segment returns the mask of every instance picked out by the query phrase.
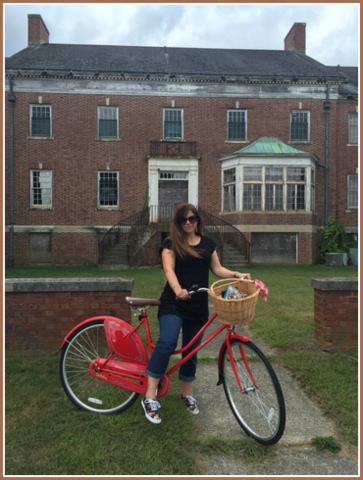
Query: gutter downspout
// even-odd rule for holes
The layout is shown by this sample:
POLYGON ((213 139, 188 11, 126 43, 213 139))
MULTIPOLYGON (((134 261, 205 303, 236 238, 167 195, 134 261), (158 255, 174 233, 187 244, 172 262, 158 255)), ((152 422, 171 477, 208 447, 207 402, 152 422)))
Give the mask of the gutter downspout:
POLYGON ((13 76, 10 79, 10 88, 8 96, 8 100, 10 104, 10 213, 9 236, 9 258, 8 262, 11 267, 14 265, 14 226, 15 222, 14 217, 14 113, 15 97, 13 89, 13 76))
POLYGON ((324 226, 327 226, 328 221, 329 191, 329 180, 328 182, 329 172, 328 163, 329 157, 328 158, 329 150, 329 116, 331 105, 329 98, 330 90, 330 84, 327 84, 326 97, 326 101, 324 102, 325 116, 325 205, 324 222, 324 226))

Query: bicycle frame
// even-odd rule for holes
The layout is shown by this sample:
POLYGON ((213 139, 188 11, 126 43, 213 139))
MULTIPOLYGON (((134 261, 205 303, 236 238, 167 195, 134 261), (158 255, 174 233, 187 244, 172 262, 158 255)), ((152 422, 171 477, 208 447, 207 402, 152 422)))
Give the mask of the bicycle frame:
MULTIPOLYGON (((90 358, 89 371, 92 376, 100 380, 133 392, 145 395, 147 388, 147 380, 146 367, 155 345, 152 340, 146 308, 140 306, 139 322, 133 327, 123 320, 111 316, 95 317, 86 320, 72 329, 63 341, 61 348, 77 329, 81 325, 102 319, 104 323, 105 334, 110 353, 107 358, 90 358), (143 324, 147 343, 147 348, 137 331, 143 324)), ((221 356, 226 344, 231 360, 231 364, 239 387, 243 393, 243 387, 237 374, 230 345, 231 337, 238 338, 243 342, 249 342, 249 338, 234 332, 235 327, 225 324, 221 324, 198 345, 169 369, 161 380, 158 392, 158 397, 162 397, 168 392, 170 385, 169 376, 200 350, 226 329, 226 335, 219 352, 218 367, 219 375, 217 384, 221 384, 221 356)), ((217 313, 213 313, 208 320, 187 345, 174 351, 172 355, 182 354, 191 347, 196 340, 200 337, 217 317, 217 313)), ((242 350, 241 355, 249 370, 248 363, 242 350)), ((255 385, 255 380, 251 377, 255 385)))

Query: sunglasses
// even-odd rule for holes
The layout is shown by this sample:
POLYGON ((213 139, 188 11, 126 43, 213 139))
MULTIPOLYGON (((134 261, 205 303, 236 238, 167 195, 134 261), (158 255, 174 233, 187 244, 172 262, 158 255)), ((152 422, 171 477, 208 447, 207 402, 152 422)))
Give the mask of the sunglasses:
POLYGON ((193 223, 197 222, 198 218, 197 216, 193 215, 194 216, 185 217, 181 217, 180 222, 182 224, 186 224, 189 220, 189 223, 193 224, 193 223))

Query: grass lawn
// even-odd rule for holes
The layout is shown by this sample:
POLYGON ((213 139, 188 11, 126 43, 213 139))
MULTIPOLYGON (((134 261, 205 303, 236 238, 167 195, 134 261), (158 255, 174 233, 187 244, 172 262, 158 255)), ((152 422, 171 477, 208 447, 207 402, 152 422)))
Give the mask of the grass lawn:
MULTIPOLYGON (((116 416, 101 416, 77 411, 65 396, 60 384, 58 369, 59 356, 30 358, 7 358, 5 367, 5 475, 204 475, 204 460, 217 452, 228 452, 232 455, 244 456, 249 462, 262 462, 274 454, 274 448, 263 448, 241 435, 241 442, 231 442, 218 436, 207 438, 200 431, 197 419, 181 408, 174 408, 178 401, 178 381, 174 377, 170 391, 163 399, 162 407, 169 419, 156 428, 144 419, 138 401, 124 414, 116 416)), ((250 270, 252 277, 262 280, 270 288, 267 304, 259 300, 254 320, 250 324, 251 333, 276 349, 278 354, 271 360, 284 366, 308 394, 337 425, 338 441, 354 446, 358 445, 358 354, 326 353, 316 342, 314 336, 312 279, 331 277, 358 277, 358 267, 292 266, 253 266, 250 270)), ((137 269, 118 271, 102 271, 95 267, 56 267, 30 268, 6 269, 6 278, 95 277, 113 277, 134 278, 134 296, 158 297, 165 282, 161 268, 137 269)), ((152 315, 153 330, 157 330, 156 320, 152 315)))

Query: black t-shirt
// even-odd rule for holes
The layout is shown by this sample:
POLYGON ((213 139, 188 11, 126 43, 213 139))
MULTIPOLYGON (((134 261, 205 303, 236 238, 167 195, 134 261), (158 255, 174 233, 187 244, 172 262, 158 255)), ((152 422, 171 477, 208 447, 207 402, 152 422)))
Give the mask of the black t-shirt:
MULTIPOLYGON (((215 242, 210 238, 202 235, 200 242, 197 246, 193 247, 201 256, 201 258, 196 258, 189 255, 182 259, 176 257, 175 264, 175 272, 181 287, 189 291, 204 287, 208 288, 209 282, 209 273, 211 257, 216 248, 215 242)), ((193 296, 188 300, 176 300, 175 294, 167 281, 160 299, 162 304, 159 308, 158 315, 174 313, 182 317, 183 319, 203 323, 207 320, 209 315, 208 304, 208 292, 201 292, 193 296)), ((165 248, 172 250, 172 245, 170 240, 165 240, 161 246, 160 253, 165 248)))

